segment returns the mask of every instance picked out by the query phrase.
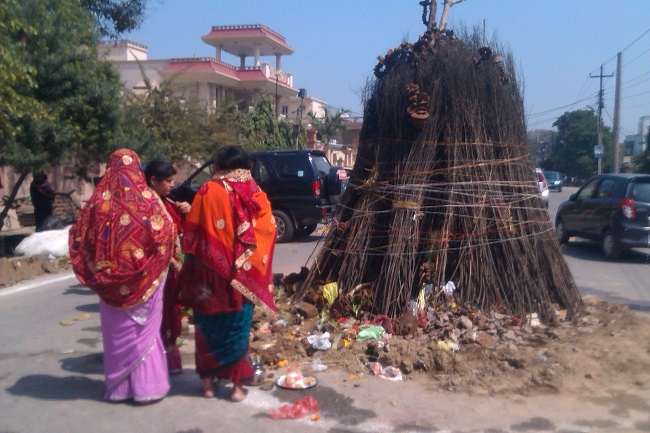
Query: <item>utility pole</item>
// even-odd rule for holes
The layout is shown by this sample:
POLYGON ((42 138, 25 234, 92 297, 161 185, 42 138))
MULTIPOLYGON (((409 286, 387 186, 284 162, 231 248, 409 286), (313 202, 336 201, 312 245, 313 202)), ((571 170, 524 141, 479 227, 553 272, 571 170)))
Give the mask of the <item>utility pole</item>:
POLYGON ((279 75, 278 71, 276 71, 276 75, 275 94, 275 116, 277 120, 279 117, 279 102, 278 89, 279 79, 279 75))
POLYGON ((299 113, 300 118, 299 119, 297 123, 297 129, 295 145, 295 149, 299 149, 299 141, 300 129, 304 107, 303 105, 304 101, 304 99, 306 96, 306 91, 303 87, 299 89, 298 97, 300 97, 301 101, 301 103, 297 111, 297 115, 299 113))
POLYGON ((617 59, 616 82, 615 94, 614 111, 613 122, 612 141, 613 155, 611 168, 613 173, 618 173, 620 165, 619 133, 620 131, 620 108, 621 90, 622 56, 622 52, 617 52, 617 59))
POLYGON ((602 170, 602 127, 601 123, 603 103, 603 77, 613 77, 613 74, 607 75, 603 75, 603 66, 601 63, 600 71, 599 75, 590 75, 591 78, 600 78, 600 87, 598 101, 598 108, 597 131, 598 136, 597 151, 595 148, 595 154, 598 161, 598 174, 601 174, 602 170))

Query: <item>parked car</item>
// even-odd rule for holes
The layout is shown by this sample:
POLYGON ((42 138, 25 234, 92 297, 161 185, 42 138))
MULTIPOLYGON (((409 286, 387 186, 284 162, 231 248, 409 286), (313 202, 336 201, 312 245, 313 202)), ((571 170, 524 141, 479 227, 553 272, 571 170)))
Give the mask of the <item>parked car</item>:
POLYGON ((548 209, 549 191, 548 187, 548 183, 543 171, 539 168, 535 168, 533 176, 537 182, 540 194, 544 202, 545 209, 548 209))
POLYGON ((608 259, 615 260, 625 249, 637 247, 650 247, 650 174, 602 174, 591 177, 576 193, 571 195, 569 200, 562 203, 558 209, 555 224, 557 236, 560 243, 567 243, 572 235, 600 242, 602 254, 608 259))
POLYGON ((554 190, 558 192, 562 192, 562 188, 566 178, 562 173, 555 171, 543 171, 544 174, 547 180, 548 184, 548 190, 554 190))
MULTIPOLYGON (((326 220, 331 216, 347 185, 348 173, 343 167, 331 166, 324 152, 313 149, 303 150, 254 152, 249 154, 255 163, 251 173, 260 187, 267 195, 270 201, 276 222, 278 242, 287 242, 297 236, 306 236, 315 231, 318 223, 326 220)), ((209 161, 193 173, 180 185, 170 193, 170 197, 175 200, 191 202, 196 192, 201 185, 212 178, 210 170, 213 161, 209 161)))

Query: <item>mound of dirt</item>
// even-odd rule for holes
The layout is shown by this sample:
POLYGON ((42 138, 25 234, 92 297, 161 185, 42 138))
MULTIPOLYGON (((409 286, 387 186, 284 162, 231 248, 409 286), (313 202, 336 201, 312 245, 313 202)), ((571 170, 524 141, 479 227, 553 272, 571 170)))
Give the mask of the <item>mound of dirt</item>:
POLYGON ((14 284, 45 274, 51 274, 60 272, 71 269, 70 261, 68 257, 63 257, 49 260, 46 256, 40 256, 12 257, 0 258, 0 287, 14 284))
POLYGON ((255 316, 250 349, 261 358, 267 366, 282 365, 286 361, 309 365, 316 356, 326 365, 355 374, 370 373, 371 362, 399 369, 404 380, 426 381, 439 389, 481 395, 512 394, 525 395, 546 393, 591 394, 609 388, 613 385, 647 390, 650 386, 648 363, 650 352, 650 318, 630 310, 627 306, 585 297, 585 313, 579 317, 567 319, 562 311, 556 311, 556 319, 552 325, 540 324, 534 315, 523 318, 491 312, 473 311, 450 300, 447 307, 415 316, 407 314, 394 321, 369 316, 357 309, 357 314, 332 316, 335 306, 323 312, 323 301, 314 296, 310 301, 294 305, 288 301, 287 295, 291 290, 278 275, 276 282, 278 320, 259 313, 255 316), (377 323, 396 333, 375 334, 380 338, 371 338, 360 341, 361 330, 377 331, 377 323), (307 336, 329 342, 332 346, 326 350, 317 350, 307 336))

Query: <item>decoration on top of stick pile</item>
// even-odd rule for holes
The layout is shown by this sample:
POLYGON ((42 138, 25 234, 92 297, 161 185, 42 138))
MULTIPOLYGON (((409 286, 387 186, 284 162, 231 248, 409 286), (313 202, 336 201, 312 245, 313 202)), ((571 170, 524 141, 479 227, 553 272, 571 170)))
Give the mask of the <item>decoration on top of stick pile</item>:
POLYGON ((566 309, 569 318, 582 312, 582 301, 561 251, 533 176, 534 170, 526 145, 526 131, 521 90, 514 74, 512 56, 494 42, 488 47, 478 29, 459 36, 444 27, 450 6, 460 1, 445 0, 439 28, 435 23, 435 1, 422 1, 427 29, 416 43, 403 43, 378 59, 374 78, 364 93, 364 118, 352 177, 323 247, 301 288, 293 295, 296 301, 323 284, 337 282, 339 299, 352 295, 357 287, 369 287, 370 313, 395 318, 403 314, 416 301, 420 308, 444 308, 449 305, 468 305, 477 310, 490 310, 524 317, 535 312, 543 322, 554 322, 556 310, 566 309))

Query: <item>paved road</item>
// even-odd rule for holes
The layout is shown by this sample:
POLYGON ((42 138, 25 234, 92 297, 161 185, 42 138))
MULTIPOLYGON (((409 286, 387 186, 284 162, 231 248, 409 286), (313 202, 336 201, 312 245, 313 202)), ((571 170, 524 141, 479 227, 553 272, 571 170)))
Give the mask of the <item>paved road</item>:
MULTIPOLYGON (((599 246, 595 243, 577 238, 573 238, 562 250, 580 291, 584 295, 591 295, 627 304, 637 311, 650 313, 650 249, 634 249, 625 253, 618 261, 612 262, 606 260, 600 255, 599 246)), ((562 201, 568 199, 570 194, 575 192, 578 188, 564 188, 562 193, 551 192, 549 199, 549 215, 553 222, 557 208, 562 201)))
MULTIPOLYGON (((310 391, 262 390, 254 387, 245 402, 233 404, 225 400, 228 390, 223 391, 219 398, 207 400, 199 397, 200 384, 190 365, 186 364, 185 373, 172 379, 172 394, 159 403, 144 407, 103 402, 102 351, 97 298, 92 292, 81 286, 69 273, 40 279, 0 290, 0 433, 80 432, 165 432, 186 433, 231 432, 302 432, 307 431, 336 433, 405 432, 482 432, 503 433, 526 432, 625 432, 650 431, 650 414, 637 410, 633 404, 625 411, 617 411, 607 399, 558 397, 553 395, 532 397, 511 396, 472 396, 438 392, 413 381, 398 383, 388 382, 366 375, 359 381, 350 380, 346 373, 329 370, 318 374, 320 385, 310 391), (313 396, 320 402, 322 419, 316 422, 309 420, 273 421, 268 418, 268 411, 308 394, 313 396)), ((564 252, 582 293, 592 293, 628 301, 642 310, 648 306, 648 284, 650 268, 646 261, 647 252, 635 252, 616 265, 600 259, 594 246, 580 242, 567 247, 564 252)), ((289 273, 306 263, 316 247, 317 235, 301 242, 277 245, 275 271, 289 273)), ((650 401, 649 394, 630 395, 630 401, 650 401)), ((562 195, 553 193, 551 207, 562 195)))

